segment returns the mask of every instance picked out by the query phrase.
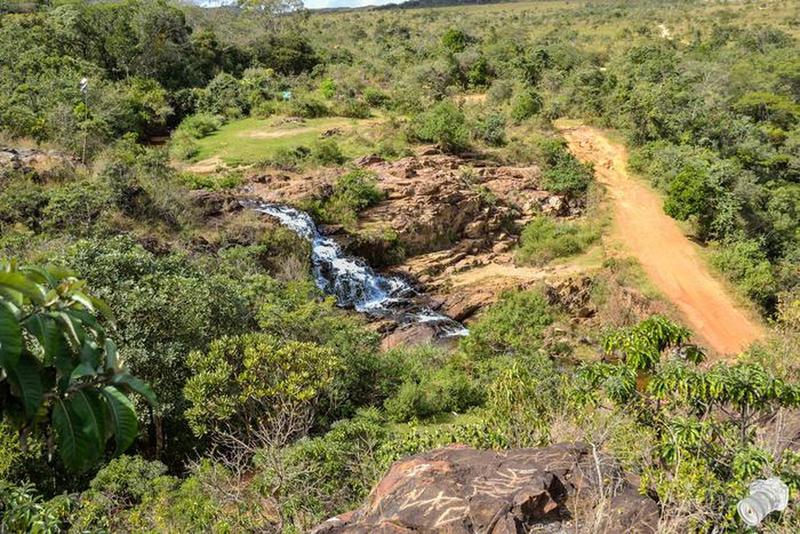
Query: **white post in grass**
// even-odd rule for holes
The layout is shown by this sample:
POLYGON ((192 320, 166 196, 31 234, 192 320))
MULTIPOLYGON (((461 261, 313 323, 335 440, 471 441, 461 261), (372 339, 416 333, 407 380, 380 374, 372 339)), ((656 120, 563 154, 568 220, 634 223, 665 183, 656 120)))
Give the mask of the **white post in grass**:
POLYGON ((80 91, 83 97, 84 103, 84 138, 82 152, 82 157, 81 161, 85 166, 86 160, 86 154, 88 135, 88 131, 85 124, 88 119, 89 112, 88 111, 88 91, 89 81, 87 77, 84 77, 80 80, 79 85, 80 91))

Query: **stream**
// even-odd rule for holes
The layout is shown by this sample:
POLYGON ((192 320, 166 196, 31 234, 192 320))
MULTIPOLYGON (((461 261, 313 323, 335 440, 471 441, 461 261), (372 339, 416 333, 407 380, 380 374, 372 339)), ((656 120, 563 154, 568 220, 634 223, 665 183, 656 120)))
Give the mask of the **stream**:
POLYGON ((363 259, 346 255, 340 246, 332 239, 321 234, 312 219, 307 213, 285 205, 252 201, 242 203, 247 207, 275 218, 283 225, 310 242, 312 251, 311 255, 313 275, 317 286, 326 294, 334 296, 339 307, 352 308, 373 318, 390 318, 401 324, 419 323, 431 326, 436 332, 438 338, 460 337, 468 334, 468 330, 460 323, 417 302, 421 296, 408 282, 397 276, 386 276, 376 273, 363 259))

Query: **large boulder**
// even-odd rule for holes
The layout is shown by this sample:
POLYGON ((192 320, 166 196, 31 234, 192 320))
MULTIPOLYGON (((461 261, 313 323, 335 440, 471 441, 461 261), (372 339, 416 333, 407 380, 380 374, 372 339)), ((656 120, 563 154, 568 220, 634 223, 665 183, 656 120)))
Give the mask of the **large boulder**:
POLYGON ((654 500, 639 495, 623 477, 613 461, 585 444, 562 444, 540 449, 516 449, 502 452, 482 451, 457 445, 410 457, 395 463, 372 491, 366 503, 359 509, 328 520, 312 530, 312 534, 378 534, 382 533, 519 534, 531 532, 566 532, 655 533, 659 515, 654 500), (598 474, 603 478, 603 485, 598 483, 598 474))

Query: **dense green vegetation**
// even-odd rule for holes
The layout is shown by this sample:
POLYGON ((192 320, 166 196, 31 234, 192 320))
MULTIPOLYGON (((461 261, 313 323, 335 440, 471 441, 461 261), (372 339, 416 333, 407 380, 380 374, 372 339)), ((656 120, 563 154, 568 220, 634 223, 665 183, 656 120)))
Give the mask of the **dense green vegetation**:
POLYGON ((518 263, 543 264, 553 259, 575 255, 581 252, 598 239, 599 233, 597 229, 590 227, 585 223, 557 222, 545 217, 540 216, 526 226, 521 236, 520 245, 517 255, 518 263))
MULTIPOLYGON (((664 532, 737 530, 733 505, 753 478, 775 474, 800 492, 800 458, 770 422, 795 415, 800 401, 800 20, 788 1, 769 5, 666 2, 519 3, 452 9, 387 10, 277 15, 284 3, 244 2, 243 9, 205 10, 164 0, 0 2, 0 141, 5 145, 53 148, 38 164, 0 168, 0 532, 303 532, 328 516, 357 506, 394 459, 454 442, 486 448, 528 447, 584 439, 614 455, 661 507, 664 532), (710 262, 764 313, 779 334, 726 364, 709 364, 685 328, 661 316, 640 317, 618 262, 608 261, 594 279, 590 299, 598 320, 586 329, 540 287, 506 294, 470 327, 470 335, 452 350, 427 346, 381 351, 379 334, 317 290, 309 276, 307 243, 248 212, 209 204, 244 182, 250 169, 282 172, 328 168, 338 176, 327 196, 304 206, 318 221, 352 227, 361 211, 385 198, 372 173, 348 168, 348 159, 373 152, 394 159, 421 142, 514 165, 538 165, 541 187, 570 200, 590 204, 592 171, 569 154, 549 123, 564 116, 616 128, 629 142, 632 166, 664 193, 664 212, 681 221, 711 251, 710 262), (217 156, 223 168, 199 175, 186 166, 217 156)), ((532 266, 576 254, 597 242, 601 229, 593 220, 538 216, 524 229, 515 258, 532 266)), ((797 531, 800 519, 793 507, 767 524, 775 532, 797 531)))

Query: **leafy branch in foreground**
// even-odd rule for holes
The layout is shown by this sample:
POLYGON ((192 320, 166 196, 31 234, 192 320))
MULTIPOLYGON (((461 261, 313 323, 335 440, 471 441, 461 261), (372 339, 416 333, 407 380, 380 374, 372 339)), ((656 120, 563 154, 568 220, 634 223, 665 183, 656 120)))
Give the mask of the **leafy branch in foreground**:
POLYGON ((116 346, 101 324, 101 319, 113 320, 110 310, 104 303, 85 292, 85 284, 67 271, 50 266, 19 266, 4 261, 0 266, 0 415, 20 432, 22 444, 30 433, 47 427, 48 420, 54 430, 59 454, 65 466, 72 471, 85 471, 104 456, 108 442, 113 436, 117 453, 127 450, 138 435, 138 418, 128 394, 137 393, 154 406, 156 398, 149 386, 129 373, 118 356, 116 346))
POLYGON ((781 410, 793 410, 800 406, 800 384, 780 379, 758 363, 718 363, 709 367, 699 367, 705 355, 695 346, 686 344, 692 335, 687 329, 655 315, 631 328, 616 330, 604 340, 604 349, 612 361, 587 363, 576 372, 571 395, 576 407, 597 406, 614 406, 632 415, 639 424, 649 428, 656 439, 652 452, 652 463, 642 469, 642 487, 658 494, 662 502, 674 502, 698 512, 713 509, 718 513, 698 522, 698 530, 705 531, 712 525, 733 525, 736 515, 734 495, 741 495, 754 478, 777 474, 793 488, 797 488, 796 466, 797 456, 791 451, 773 449, 759 439, 758 429, 772 421, 781 410))

